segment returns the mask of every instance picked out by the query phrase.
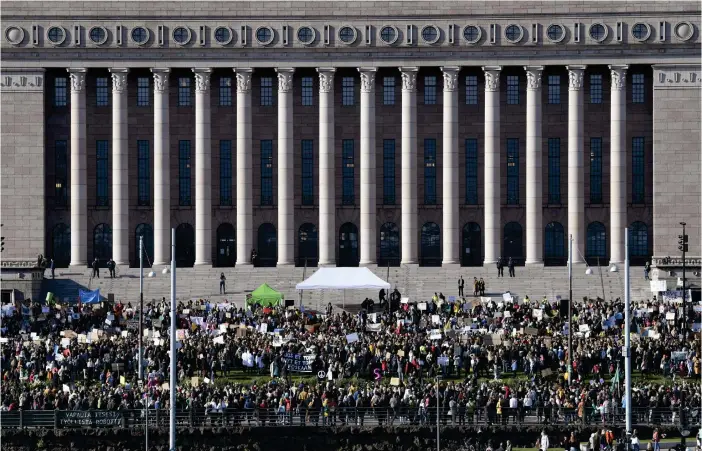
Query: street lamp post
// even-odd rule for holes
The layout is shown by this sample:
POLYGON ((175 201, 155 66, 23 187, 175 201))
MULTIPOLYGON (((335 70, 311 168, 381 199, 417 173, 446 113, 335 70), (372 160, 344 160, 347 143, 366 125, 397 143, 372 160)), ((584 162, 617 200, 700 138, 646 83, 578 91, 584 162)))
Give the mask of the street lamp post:
MULTIPOLYGON (((139 236, 139 241, 140 283, 140 299, 139 322, 139 337, 138 372, 139 372, 138 376, 143 386, 149 387, 148 383, 144 383, 143 360, 144 360, 143 353, 143 320, 144 310, 143 293, 144 289, 143 258, 144 253, 143 246, 143 236, 139 236)), ((148 451, 148 389, 147 387, 147 392, 145 412, 144 419, 145 417, 145 449, 148 451)))
POLYGON ((568 354, 567 365, 568 385, 572 386, 572 369, 573 365, 572 348, 572 338, 573 334, 572 319, 573 314, 572 311, 573 296, 572 289, 572 265, 573 239, 572 234, 569 237, 569 259, 568 264, 569 286, 568 313, 568 354))
MULTIPOLYGON (((683 312, 682 317, 682 338, 685 342, 687 338, 687 320, 686 297, 686 254, 688 250, 688 236, 686 233, 686 222, 680 222, 682 229, 682 235, 678 235, 678 248, 682 253, 682 308, 683 312)), ((680 415, 681 437, 681 446, 684 451, 686 448, 686 434, 683 431, 687 432, 686 411, 685 413, 686 403, 686 394, 682 391, 680 402, 680 415)))

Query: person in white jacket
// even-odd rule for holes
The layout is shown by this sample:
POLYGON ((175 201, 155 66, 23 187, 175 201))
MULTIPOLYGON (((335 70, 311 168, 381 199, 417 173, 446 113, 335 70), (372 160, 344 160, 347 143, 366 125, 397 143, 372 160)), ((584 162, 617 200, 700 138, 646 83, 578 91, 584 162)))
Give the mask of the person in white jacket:
POLYGON ((549 447, 549 439, 547 435, 545 429, 541 434, 539 441, 538 447, 540 451, 547 451, 549 447))

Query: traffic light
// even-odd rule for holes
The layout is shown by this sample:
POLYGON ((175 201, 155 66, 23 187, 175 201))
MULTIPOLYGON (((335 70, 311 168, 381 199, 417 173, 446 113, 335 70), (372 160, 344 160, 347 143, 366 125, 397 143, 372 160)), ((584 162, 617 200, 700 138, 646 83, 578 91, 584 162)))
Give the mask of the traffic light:
POLYGON ((678 235, 678 249, 683 252, 688 252, 688 237, 687 233, 682 235, 678 235))

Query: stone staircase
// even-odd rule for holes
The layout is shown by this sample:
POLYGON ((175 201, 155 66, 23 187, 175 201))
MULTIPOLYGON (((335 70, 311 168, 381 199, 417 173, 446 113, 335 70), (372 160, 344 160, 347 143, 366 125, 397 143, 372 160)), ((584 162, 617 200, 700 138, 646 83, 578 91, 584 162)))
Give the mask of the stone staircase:
MULTIPOLYGON (((369 267, 372 271, 413 301, 429 300, 434 292, 443 292, 445 296, 457 295, 457 280, 462 275, 465 281, 465 294, 472 295, 472 277, 485 278, 487 296, 498 297, 508 290, 521 298, 527 295, 534 300, 547 296, 554 299, 557 295, 568 298, 568 272, 566 267, 516 267, 516 278, 496 278, 496 268, 468 267, 419 267, 415 265, 398 267, 369 267)), ((328 302, 340 306, 358 305, 365 296, 377 299, 377 290, 347 290, 345 296, 340 290, 296 292, 295 285, 314 273, 317 268, 286 267, 272 268, 254 268, 249 266, 236 268, 177 268, 176 273, 176 293, 179 300, 205 298, 219 302, 224 299, 239 304, 244 303, 245 295, 263 283, 267 283, 284 294, 286 299, 302 300, 306 308, 323 308, 328 302), (227 279, 227 295, 219 295, 219 275, 222 271, 227 279)), ((113 292, 117 301, 136 302, 139 298, 139 268, 120 267, 117 278, 110 279, 106 270, 101 270, 101 278, 91 280, 89 268, 82 272, 57 268, 57 279, 44 279, 43 293, 51 292, 60 299, 77 299, 78 289, 99 289, 104 297, 113 292)), ((591 298, 602 297, 609 299, 624 297, 623 271, 609 272, 607 267, 593 267, 593 274, 585 275, 585 266, 574 266, 573 279, 573 298, 579 300, 586 296, 591 298)), ((170 273, 163 274, 163 267, 155 267, 155 278, 146 277, 151 269, 144 270, 144 298, 147 302, 153 299, 170 298, 170 273)), ((643 268, 637 267, 631 269, 631 300, 647 299, 651 297, 649 283, 643 279, 643 268)))

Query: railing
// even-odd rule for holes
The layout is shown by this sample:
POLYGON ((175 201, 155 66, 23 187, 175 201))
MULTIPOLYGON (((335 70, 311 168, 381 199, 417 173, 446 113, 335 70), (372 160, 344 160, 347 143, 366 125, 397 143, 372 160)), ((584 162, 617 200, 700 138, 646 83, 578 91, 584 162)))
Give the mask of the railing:
MULTIPOLYGON (((415 407, 361 407, 344 407, 313 409, 296 408, 292 411, 280 412, 276 408, 234 409, 213 410, 211 409, 176 410, 176 426, 182 428, 191 427, 214 428, 233 426, 256 426, 260 427, 291 426, 331 427, 344 425, 359 426, 434 426, 437 422, 436 406, 426 409, 415 407)), ((441 409, 439 420, 442 426, 455 426, 459 427, 480 425, 505 426, 522 426, 545 424, 555 425, 604 426, 624 426, 626 414, 622 408, 604 415, 589 408, 581 418, 574 409, 502 409, 502 413, 486 413, 484 408, 471 411, 457 408, 452 412, 446 409, 441 409)), ((145 410, 134 410, 43 411, 37 410, 0 412, 0 424, 2 428, 36 428, 55 429, 78 428, 145 428, 145 410)), ((632 414, 632 426, 680 426, 680 411, 667 408, 635 408, 632 414)), ((168 427, 170 418, 169 410, 149 409, 148 420, 149 428, 168 427)), ((689 425, 701 424, 700 408, 686 409, 686 420, 689 425)))

